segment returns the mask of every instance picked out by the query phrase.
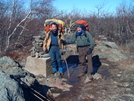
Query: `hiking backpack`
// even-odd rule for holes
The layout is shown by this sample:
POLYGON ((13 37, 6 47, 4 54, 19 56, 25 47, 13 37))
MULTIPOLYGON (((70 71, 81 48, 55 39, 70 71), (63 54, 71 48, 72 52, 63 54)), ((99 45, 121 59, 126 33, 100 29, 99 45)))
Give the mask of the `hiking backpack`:
MULTIPOLYGON (((76 24, 81 24, 85 26, 84 30, 89 32, 89 30, 88 23, 84 20, 80 20, 76 21, 76 24)), ((84 36, 87 37, 86 32, 84 32, 84 36)), ((76 33, 76 39, 78 35, 76 33)))
POLYGON ((89 32, 89 30, 88 23, 84 20, 79 20, 75 22, 77 23, 75 24, 81 24, 85 26, 85 29, 84 30, 89 32))
POLYGON ((64 32, 64 28, 65 24, 62 20, 54 19, 48 19, 46 20, 45 21, 45 22, 44 26, 47 34, 50 30, 51 26, 52 23, 56 23, 58 26, 58 30, 59 28, 60 32, 64 32))

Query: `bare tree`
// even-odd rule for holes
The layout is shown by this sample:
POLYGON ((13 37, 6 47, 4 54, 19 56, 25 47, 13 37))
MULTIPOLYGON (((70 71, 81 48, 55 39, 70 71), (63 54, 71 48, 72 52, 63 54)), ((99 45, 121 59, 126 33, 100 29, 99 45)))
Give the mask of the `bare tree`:
POLYGON ((65 23, 65 33, 67 34, 71 34, 74 30, 75 26, 75 22, 78 20, 82 19, 83 18, 83 14, 82 14, 81 10, 80 10, 76 8, 73 9, 73 10, 69 12, 65 11, 63 12, 67 12, 63 14, 61 18, 65 23))
POLYGON ((3 4, 5 5, 1 7, 0 11, 1 15, 0 17, 6 20, 4 21, 0 23, 1 24, 5 24, 5 21, 6 21, 6 27, 2 26, 0 29, 3 28, 7 28, 0 31, 2 32, 1 36, 7 40, 3 40, 3 44, 1 46, 3 45, 5 49, 4 50, 6 51, 11 48, 14 48, 19 44, 24 47, 24 42, 27 40, 38 31, 39 34, 39 29, 44 28, 43 25, 46 18, 52 17, 52 9, 54 9, 52 5, 52 1, 54 0, 31 0, 30 4, 29 5, 29 9, 26 9, 24 4, 26 3, 21 1, 23 0, 11 0, 12 1, 8 3, 3 1, 0 2, 0 5, 4 5, 3 4), (31 30, 34 30, 33 33, 31 33, 31 30), (5 9, 7 12, 6 14, 4 11, 5 9), (34 24, 30 24, 30 23, 35 22, 34 24), (24 40, 21 42, 22 38, 24 40), (5 37, 5 33, 6 31, 6 35, 5 37), (12 6, 7 6, 10 5, 12 6), (38 23, 39 22, 41 23, 38 23), (41 26, 43 27, 40 27, 41 26), (34 27, 36 28, 33 28, 34 27), (26 35, 23 35, 24 34, 26 35))
MULTIPOLYGON (((11 38, 15 33, 19 26, 20 28, 21 26, 21 24, 28 18, 31 13, 31 9, 26 16, 15 26, 13 30, 12 31, 11 26, 14 26, 12 24, 15 18, 16 20, 18 16, 17 13, 18 15, 17 10, 17 8, 20 7, 20 9, 19 8, 19 12, 22 7, 23 6, 20 6, 20 1, 19 3, 18 0, 12 0, 12 4, 11 8, 10 19, 9 26, 7 30, 6 43, 6 45, 5 50, 6 52, 9 47, 11 42, 10 43, 11 38), (17 6, 17 1, 18 3, 18 4, 17 6)), ((23 27, 21 32, 23 32, 24 28, 23 27)))

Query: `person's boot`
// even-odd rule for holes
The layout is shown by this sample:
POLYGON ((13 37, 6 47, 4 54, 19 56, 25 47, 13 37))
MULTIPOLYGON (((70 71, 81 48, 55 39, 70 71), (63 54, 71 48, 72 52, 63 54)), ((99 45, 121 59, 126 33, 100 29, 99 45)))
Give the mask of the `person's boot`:
POLYGON ((94 79, 93 78, 91 74, 89 75, 87 75, 84 81, 85 84, 90 82, 94 79))
POLYGON ((86 72, 86 67, 84 67, 78 76, 78 78, 80 78, 86 75, 87 71, 86 72))
POLYGON ((53 75, 57 78, 63 78, 63 73, 58 71, 53 75))
POLYGON ((57 72, 58 71, 53 71, 52 73, 53 77, 55 77, 57 72))
POLYGON ((64 76, 63 72, 60 72, 60 74, 59 78, 63 78, 63 74, 64 76))

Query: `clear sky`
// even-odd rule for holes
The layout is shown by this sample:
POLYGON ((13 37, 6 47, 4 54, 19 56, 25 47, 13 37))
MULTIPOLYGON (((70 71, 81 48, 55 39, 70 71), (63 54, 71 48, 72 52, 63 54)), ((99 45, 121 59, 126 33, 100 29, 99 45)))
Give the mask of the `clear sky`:
POLYGON ((99 6, 104 4, 103 10, 110 12, 114 12, 115 11, 117 6, 119 6, 122 2, 126 1, 124 2, 129 5, 132 0, 55 0, 54 2, 54 6, 60 10, 65 10, 70 11, 74 8, 80 9, 80 10, 95 11, 97 10, 96 7, 97 4, 99 6))

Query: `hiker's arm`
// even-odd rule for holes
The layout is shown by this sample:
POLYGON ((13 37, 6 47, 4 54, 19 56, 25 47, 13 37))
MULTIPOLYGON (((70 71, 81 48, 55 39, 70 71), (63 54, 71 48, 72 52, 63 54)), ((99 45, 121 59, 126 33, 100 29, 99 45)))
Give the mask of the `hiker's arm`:
POLYGON ((71 44, 75 42, 76 40, 76 33, 73 33, 70 37, 70 39, 66 40, 65 40, 67 44, 71 44))
POLYGON ((91 34, 88 32, 88 35, 87 33, 90 43, 90 48, 93 49, 94 49, 95 43, 93 39, 91 34))

